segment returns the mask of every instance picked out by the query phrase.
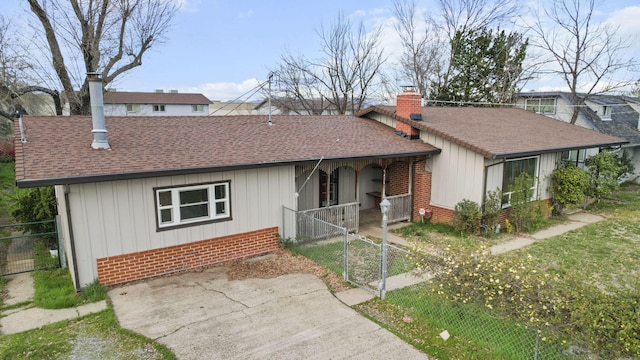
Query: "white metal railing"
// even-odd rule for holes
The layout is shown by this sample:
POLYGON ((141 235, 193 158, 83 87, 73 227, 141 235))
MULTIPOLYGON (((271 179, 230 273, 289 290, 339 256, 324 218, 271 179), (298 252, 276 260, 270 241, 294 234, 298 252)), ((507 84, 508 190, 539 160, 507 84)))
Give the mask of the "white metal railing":
POLYGON ((388 216, 388 223, 393 223, 412 219, 411 218, 412 206, 412 194, 404 194, 402 195, 390 196, 386 198, 391 204, 388 216))
POLYGON ((357 232, 359 228, 359 203, 355 202, 353 203, 343 204, 320 208, 301 211, 299 213, 305 214, 317 219, 325 221, 345 228, 351 232, 357 232))

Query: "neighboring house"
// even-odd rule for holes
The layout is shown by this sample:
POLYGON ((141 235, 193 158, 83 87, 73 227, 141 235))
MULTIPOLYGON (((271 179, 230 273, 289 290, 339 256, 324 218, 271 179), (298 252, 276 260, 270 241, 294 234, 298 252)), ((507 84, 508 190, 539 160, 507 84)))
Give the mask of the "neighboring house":
MULTIPOLYGON (((636 97, 609 95, 590 95, 583 106, 579 106, 579 113, 576 125, 628 140, 629 144, 623 145, 622 150, 627 152, 634 162, 635 173, 630 175, 629 179, 640 181, 640 99, 636 97)), ((519 94, 517 102, 519 107, 565 122, 570 122, 574 106, 567 92, 531 92, 519 94)), ((584 161, 587 157, 598 153, 598 148, 583 150, 564 153, 564 159, 574 162, 579 166, 584 166, 584 161)))
MULTIPOLYGON (((339 114, 337 107, 333 105, 326 99, 307 99, 303 100, 285 97, 273 97, 270 102, 266 99, 259 103, 255 108, 258 114, 265 115, 269 114, 290 115, 335 115, 339 114)), ((348 109, 345 114, 352 114, 352 112, 348 109)))
MULTIPOLYGON (((23 117, 26 142, 16 141, 16 177, 18 187, 55 185, 62 226, 61 232, 77 287, 84 286, 97 278, 103 285, 115 284, 276 251, 284 220, 284 208, 313 212, 348 207, 358 210, 374 209, 382 198, 390 198, 394 218, 417 219, 420 207, 432 210, 434 221, 450 221, 456 203, 466 198, 480 203, 486 191, 509 184, 523 170, 537 176, 540 197, 548 200, 547 179, 562 151, 600 146, 618 146, 626 141, 517 109, 422 108, 419 94, 406 93, 399 95, 397 111, 387 108, 370 108, 357 115, 235 116, 190 117, 186 127, 183 117, 116 117, 100 118, 100 105, 95 105, 92 118, 81 116, 61 117, 58 122, 44 117, 23 117)), ((90 81, 95 99, 101 98, 99 78, 90 81)))
POLYGON ((258 113, 256 107, 261 103, 255 102, 245 102, 225 101, 221 101, 213 100, 209 106, 209 115, 213 116, 240 115, 257 115, 258 113))
POLYGON ((106 116, 207 116, 210 112, 209 108, 211 101, 201 94, 185 93, 180 93, 174 90, 167 92, 158 89, 156 92, 130 92, 110 91, 104 92, 104 112, 106 116))

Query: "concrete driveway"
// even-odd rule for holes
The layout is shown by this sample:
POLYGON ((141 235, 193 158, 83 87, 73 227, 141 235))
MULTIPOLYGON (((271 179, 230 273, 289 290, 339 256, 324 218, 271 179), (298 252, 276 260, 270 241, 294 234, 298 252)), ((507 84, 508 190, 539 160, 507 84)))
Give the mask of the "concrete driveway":
POLYGON ((225 268, 220 267, 197 273, 188 273, 115 288, 109 292, 117 318, 122 326, 156 340, 172 349, 180 359, 396 359, 427 359, 426 355, 337 300, 317 277, 309 274, 293 274, 271 279, 250 279, 228 282, 225 268))

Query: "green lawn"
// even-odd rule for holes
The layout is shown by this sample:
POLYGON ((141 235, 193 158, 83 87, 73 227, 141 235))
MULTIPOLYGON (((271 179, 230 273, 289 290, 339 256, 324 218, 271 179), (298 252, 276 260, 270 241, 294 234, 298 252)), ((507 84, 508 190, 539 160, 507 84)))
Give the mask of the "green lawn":
MULTIPOLYGON (((166 347, 145 337, 120 327, 110 306, 106 310, 76 319, 60 322, 22 333, 0 336, 0 359, 140 359, 175 359, 173 353, 166 347)), ((78 294, 72 284, 68 269, 56 269, 52 270, 40 270, 33 273, 35 290, 34 301, 18 304, 5 309, 36 306, 41 308, 54 309, 73 307, 84 303, 97 301, 107 298, 104 289, 96 283, 87 286, 78 294)), ((3 276, 0 280, 0 293, 6 285, 6 280, 3 276)))
MULTIPOLYGON (((0 163, 0 224, 8 223, 8 210, 9 200, 12 193, 15 187, 15 168, 13 163, 0 163)), ((3 233, 0 229, 0 237, 3 237, 3 233)), ((5 237, 8 234, 4 233, 5 237)))
POLYGON ((77 319, 55 323, 38 329, 11 335, 0 336, 0 359, 6 359, 98 359, 175 359, 174 355, 166 347, 125 329, 120 328, 111 308, 101 312, 88 315, 77 319))
MULTIPOLYGON (((604 358, 640 358, 640 328, 637 314, 640 295, 640 186, 626 186, 612 196, 592 205, 588 210, 601 213, 606 219, 559 236, 537 242, 525 248, 487 259, 494 265, 511 264, 503 270, 510 276, 502 276, 481 262, 477 270, 486 281, 477 283, 483 285, 494 279, 494 290, 506 285, 498 279, 515 279, 518 269, 508 268, 513 264, 523 264, 533 283, 520 283, 540 290, 526 291, 530 299, 532 321, 528 319, 527 305, 518 312, 508 308, 491 306, 486 304, 497 304, 508 307, 510 303, 472 289, 470 297, 457 293, 465 290, 465 283, 449 288, 440 277, 431 283, 387 293, 386 301, 375 300, 361 305, 357 309, 437 359, 482 358, 516 359, 531 358, 537 340, 541 358, 584 358, 598 355, 604 358), (562 309, 544 309, 543 303, 536 300, 536 293, 543 297, 539 301, 548 301, 543 296, 560 297, 556 304, 564 304, 562 309), (439 335, 445 329, 452 337, 445 342, 439 335), (541 320, 540 315, 548 310, 549 315, 541 320), (466 301, 450 301, 457 297, 466 301), (541 331, 538 340, 536 334, 537 329, 541 331), (573 354, 567 353, 570 344, 573 354), (544 281, 547 276, 555 280, 544 281)), ((433 250, 455 255, 455 251, 474 252, 502 239, 486 240, 474 237, 461 237, 445 227, 415 224, 399 231, 403 235, 428 244, 433 250)), ((456 266, 464 266, 459 260, 449 264, 454 274, 456 266)))

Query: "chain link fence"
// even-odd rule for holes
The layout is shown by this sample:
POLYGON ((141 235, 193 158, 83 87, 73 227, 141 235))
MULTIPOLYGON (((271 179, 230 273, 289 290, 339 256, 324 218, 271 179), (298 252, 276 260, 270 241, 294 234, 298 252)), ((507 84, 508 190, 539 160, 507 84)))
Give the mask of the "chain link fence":
MULTIPOLYGON (((502 317, 496 312, 474 305, 440 299, 429 290, 426 285, 422 284, 413 287, 387 292, 385 316, 375 316, 376 310, 372 313, 370 304, 362 305, 361 310, 373 316, 406 339, 421 344, 426 348, 433 348, 453 349, 454 357, 461 356, 463 358, 478 359, 581 359, 585 356, 572 356, 570 349, 558 342, 549 334, 502 317)), ((447 351, 443 350, 439 353, 444 358, 452 356, 443 356, 447 351)))

